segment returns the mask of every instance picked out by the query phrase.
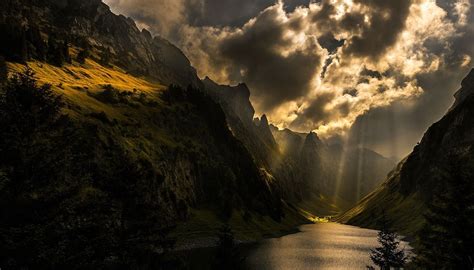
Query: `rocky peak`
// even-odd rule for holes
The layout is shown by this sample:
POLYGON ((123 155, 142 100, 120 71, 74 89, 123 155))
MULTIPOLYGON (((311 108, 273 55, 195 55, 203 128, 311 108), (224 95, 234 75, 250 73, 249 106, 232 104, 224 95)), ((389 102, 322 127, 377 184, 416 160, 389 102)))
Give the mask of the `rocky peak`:
POLYGON ((455 98, 456 100, 454 106, 453 104, 453 108, 460 104, 461 103, 469 96, 474 94, 474 69, 472 69, 468 75, 464 78, 461 84, 461 89, 455 93, 455 98))
POLYGON ((263 114, 260 120, 260 126, 263 127, 269 127, 269 124, 267 116, 264 114, 263 114))
POLYGON ((321 142, 321 141, 316 133, 311 131, 311 133, 310 131, 306 137, 305 141, 309 143, 316 144, 320 144, 321 142))
POLYGON ((249 99, 250 97, 250 90, 246 84, 245 83, 241 83, 236 86, 236 90, 238 90, 239 94, 243 95, 244 98, 249 99))
POLYGON ((317 134, 313 132, 309 132, 304 141, 302 150, 304 151, 308 151, 312 152, 317 151, 321 148, 322 144, 322 142, 319 138, 317 134))
POLYGON ((242 83, 235 86, 220 85, 213 81, 213 80, 206 76, 202 82, 204 86, 204 90, 216 100, 223 106, 225 110, 231 110, 233 114, 237 115, 243 123, 251 124, 255 113, 255 111, 249 99, 250 95, 250 90, 246 85, 242 83))

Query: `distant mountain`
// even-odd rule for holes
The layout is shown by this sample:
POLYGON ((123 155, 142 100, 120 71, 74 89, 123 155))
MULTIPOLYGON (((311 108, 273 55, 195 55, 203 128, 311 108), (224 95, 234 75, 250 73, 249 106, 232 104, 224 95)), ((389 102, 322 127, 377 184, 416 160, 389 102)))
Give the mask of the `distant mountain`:
POLYGON ((303 174, 302 178, 307 180, 314 188, 326 196, 343 198, 349 203, 354 203, 372 191, 380 183, 384 180, 390 170, 395 166, 394 162, 371 150, 362 148, 349 147, 345 149, 341 146, 337 144, 333 145, 327 145, 319 139, 315 133, 304 134, 302 133, 297 133, 287 129, 281 130, 273 126, 272 131, 277 141, 282 147, 283 156, 290 158, 298 163, 303 174))
POLYGON ((311 209, 316 213, 324 215, 334 214, 348 206, 367 194, 381 181, 395 164, 391 161, 374 152, 367 149, 343 149, 337 146, 328 146, 321 141, 315 133, 297 133, 287 129, 281 130, 269 124, 265 114, 260 118, 254 118, 255 111, 250 101, 250 91, 244 83, 234 86, 218 85, 209 78, 203 79, 204 91, 222 105, 231 131, 244 144, 251 154, 259 167, 274 178, 284 199, 295 204, 320 205, 311 209))
MULTIPOLYGON (((423 214, 426 210, 426 206, 433 198, 437 192, 444 192, 439 188, 441 184, 456 176, 452 174, 453 170, 459 170, 470 173, 474 172, 474 114, 474 69, 467 76, 462 82, 462 86, 455 96, 456 100, 454 104, 442 119, 430 127, 419 144, 415 146, 413 152, 404 160, 398 166, 389 176, 386 182, 365 198, 355 207, 340 217, 340 221, 361 226, 374 227, 379 213, 383 210, 393 222, 396 229, 408 235, 412 235, 420 229, 424 222, 423 214)), ((464 192, 473 192, 471 189, 464 192)))

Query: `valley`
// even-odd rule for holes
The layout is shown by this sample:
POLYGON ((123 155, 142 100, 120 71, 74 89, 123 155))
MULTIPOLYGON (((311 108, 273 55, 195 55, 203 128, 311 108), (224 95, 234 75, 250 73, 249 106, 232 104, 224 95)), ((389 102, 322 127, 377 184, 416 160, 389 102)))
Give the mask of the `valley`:
POLYGON ((130 18, 114 14, 102 0, 8 0, 0 2, 0 32, 7 40, 0 45, 0 166, 0 268, 16 269, 84 269, 218 269, 230 265, 237 270, 245 260, 246 269, 319 269, 359 269, 371 264, 370 255, 386 235, 398 244, 397 239, 404 237, 401 245, 416 254, 417 260, 409 259, 411 269, 424 269, 435 255, 429 248, 431 239, 457 239, 459 245, 445 247, 459 253, 458 265, 466 266, 472 238, 468 232, 472 226, 472 174, 474 170, 474 69, 463 79, 454 104, 442 119, 431 126, 410 154, 401 161, 386 157, 363 144, 342 139, 330 140, 313 131, 304 132, 278 127, 267 114, 260 114, 252 101, 253 90, 244 82, 232 85, 221 84, 208 77, 200 78, 197 71, 182 50, 160 35, 154 35, 130 18), (217 260, 191 264, 202 253, 217 260), (458 228, 451 234, 449 226, 458 228), (247 257, 241 257, 241 248, 247 257))

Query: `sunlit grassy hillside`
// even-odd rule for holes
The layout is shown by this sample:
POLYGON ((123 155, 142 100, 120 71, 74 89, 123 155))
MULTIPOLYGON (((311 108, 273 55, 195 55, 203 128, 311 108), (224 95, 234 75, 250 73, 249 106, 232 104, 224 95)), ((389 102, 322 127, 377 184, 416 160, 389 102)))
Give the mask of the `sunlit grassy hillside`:
MULTIPOLYGON (((58 67, 42 62, 28 62, 28 66, 35 71, 39 83, 46 83, 50 84, 54 87, 59 87, 67 91, 71 90, 86 89, 94 90, 104 85, 110 85, 119 90, 126 90, 130 91, 134 89, 148 93, 165 88, 158 83, 153 83, 144 78, 138 78, 131 75, 125 71, 117 67, 105 67, 92 60, 88 59, 83 65, 77 63, 67 64, 62 67, 58 67)), ((20 72, 24 70, 25 65, 16 63, 9 63, 10 72, 20 72)))

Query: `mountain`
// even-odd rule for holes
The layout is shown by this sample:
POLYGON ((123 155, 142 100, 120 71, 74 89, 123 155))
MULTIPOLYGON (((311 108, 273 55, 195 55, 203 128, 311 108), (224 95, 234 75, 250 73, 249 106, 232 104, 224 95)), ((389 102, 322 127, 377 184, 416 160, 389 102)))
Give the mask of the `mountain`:
POLYGON ((281 130, 269 124, 265 114, 260 118, 254 118, 255 111, 250 101, 250 91, 244 83, 233 87, 217 84, 207 77, 203 81, 205 91, 217 102, 221 104, 232 132, 247 148, 260 168, 273 177, 286 201, 299 205, 307 211, 311 209, 312 213, 322 215, 331 215, 339 212, 369 193, 385 178, 387 174, 394 166, 394 162, 368 149, 349 147, 345 149, 337 145, 328 146, 320 140, 316 133, 297 133, 287 129, 281 130))
POLYGON ((278 143, 282 148, 283 155, 297 163, 300 168, 298 170, 302 172, 302 179, 308 179, 307 182, 312 184, 313 188, 326 196, 337 199, 344 198, 344 202, 340 204, 346 206, 355 203, 360 199, 372 191, 385 178, 387 174, 395 165, 393 161, 369 149, 349 146, 345 148, 338 144, 328 145, 321 141, 315 133, 303 134, 305 133, 297 133, 287 129, 281 130, 272 126, 272 131, 278 143))
POLYGON ((393 223, 394 228, 406 235, 413 235, 418 232, 424 223, 423 214, 435 195, 443 191, 441 187, 443 183, 449 182, 451 178, 456 177, 453 172, 458 171, 474 173, 474 120, 472 116, 474 112, 474 69, 467 76, 462 82, 461 88, 455 95, 455 103, 441 120, 431 126, 424 135, 420 143, 416 145, 411 154, 398 165, 396 169, 392 171, 387 180, 373 192, 362 200, 358 205, 341 216, 339 220, 354 225, 370 227, 375 227, 376 217, 383 209, 393 223))
POLYGON ((5 0, 0 3, 0 28, 6 39, 11 41, 0 46, 0 52, 9 60, 18 60, 23 62, 27 59, 48 60, 48 43, 54 41, 65 42, 75 46, 80 49, 88 49, 92 58, 100 58, 101 54, 110 54, 111 64, 122 68, 131 74, 139 76, 147 76, 158 81, 164 85, 174 84, 185 88, 189 85, 196 87, 200 85, 200 81, 186 56, 176 47, 166 40, 160 37, 154 37, 146 30, 139 30, 132 19, 113 14, 108 6, 100 0, 5 0))
POLYGON ((278 158, 279 149, 270 131, 267 118, 263 115, 261 119, 254 119, 255 111, 250 101, 250 91, 245 84, 241 84, 234 86, 218 85, 209 78, 207 76, 203 81, 204 86, 203 91, 221 105, 226 115, 226 119, 233 134, 245 145, 252 155, 257 164, 261 168, 270 168, 276 158, 278 158))
POLYGON ((334 178, 325 177, 322 165, 323 156, 331 154, 315 133, 303 134, 288 130, 281 132, 270 124, 265 114, 260 117, 254 117, 255 111, 250 101, 250 91, 244 83, 234 86, 218 85, 209 78, 204 78, 203 83, 205 92, 221 105, 226 115, 227 121, 232 132, 247 148, 262 171, 273 179, 285 201, 298 208, 303 213, 310 213, 309 217, 316 215, 334 215, 347 207, 347 203, 340 199, 334 200, 334 192, 327 187, 333 185, 334 178))
MULTIPOLYGON (((73 264, 83 268, 98 268, 137 264, 157 260, 168 246, 170 233, 183 247, 190 241, 215 237, 219 225, 226 221, 235 227, 236 236, 241 240, 254 241, 265 236, 278 235, 308 221, 284 201, 280 188, 271 174, 263 170, 245 144, 235 136, 251 125, 253 133, 264 142, 264 151, 277 151, 266 120, 262 119, 256 126, 251 111, 231 119, 225 113, 222 106, 203 90, 203 84, 182 52, 166 40, 139 30, 131 19, 114 14, 99 0, 27 0, 8 0, 0 2, 0 34, 7 40, 0 45, 0 70, 6 66, 11 76, 16 73, 22 74, 1 87, 1 94, 9 97, 0 99, 1 125, 0 148, 0 240, 3 244, 0 265, 10 268, 65 268, 73 264), (39 118, 38 110, 54 107, 39 118)), ((248 102, 249 90, 241 84, 236 96, 229 99, 236 101, 241 94, 248 102)), ((265 155, 260 162, 268 162, 265 155)))
POLYGON ((337 145, 327 145, 314 133, 298 133, 273 127, 266 116, 257 117, 250 101, 250 90, 244 83, 233 86, 220 85, 207 78, 201 81, 185 55, 175 46, 161 37, 153 37, 147 30, 139 30, 132 19, 113 14, 107 5, 98 0, 5 0, 0 2, 0 33, 4 41, 0 45, 0 154, 0 242, 4 243, 0 257, 0 265, 10 268, 68 268, 71 264, 85 269, 137 265, 145 262, 160 265, 162 257, 176 239, 179 248, 212 242, 220 225, 227 222, 232 226, 239 240, 253 241, 287 232, 319 215, 336 215, 350 204, 341 198, 357 191, 356 197, 364 195, 379 180, 380 173, 368 173, 371 166, 385 167, 384 158, 368 149, 346 149, 337 145))

